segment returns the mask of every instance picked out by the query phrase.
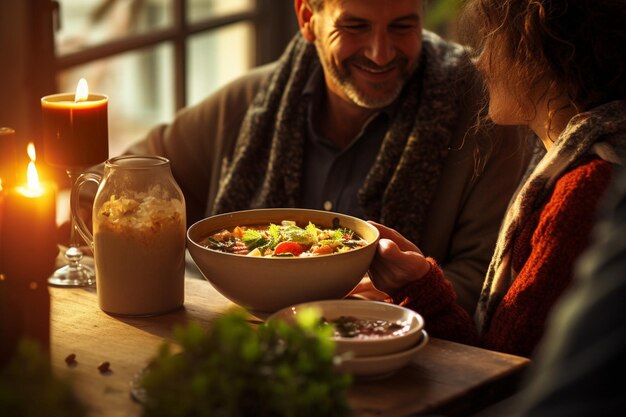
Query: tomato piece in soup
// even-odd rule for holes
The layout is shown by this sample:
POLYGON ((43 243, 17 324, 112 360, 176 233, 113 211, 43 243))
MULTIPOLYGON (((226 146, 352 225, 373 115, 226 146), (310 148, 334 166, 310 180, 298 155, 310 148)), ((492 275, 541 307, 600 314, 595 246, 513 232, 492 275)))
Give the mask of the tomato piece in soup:
POLYGON ((274 251, 274 255, 278 255, 290 253, 294 256, 299 256, 305 250, 304 246, 295 242, 286 241, 278 244, 274 251))

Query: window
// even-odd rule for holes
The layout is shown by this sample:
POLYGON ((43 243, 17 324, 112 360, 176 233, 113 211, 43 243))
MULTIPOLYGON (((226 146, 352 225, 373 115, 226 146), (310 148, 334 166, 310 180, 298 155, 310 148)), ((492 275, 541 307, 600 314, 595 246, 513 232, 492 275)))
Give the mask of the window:
POLYGON ((80 77, 87 79, 90 91, 109 95, 109 134, 110 156, 117 155, 133 141, 139 139, 155 124, 170 120, 178 109, 197 102, 225 83, 253 67, 276 59, 297 30, 297 24, 293 11, 293 0, 22 0, 0 2, 0 53, 4 58, 0 70, 0 125, 15 128, 21 150, 30 140, 39 146, 41 117, 40 98, 48 94, 74 91, 80 77))
POLYGON ((58 91, 73 91, 81 76, 87 79, 91 91, 109 95, 109 135, 110 155, 118 155, 133 141, 140 138, 156 123, 169 121, 178 109, 196 103, 224 84, 255 66, 277 57, 278 48, 268 52, 268 45, 280 45, 281 51, 296 30, 291 0, 59 0, 58 19, 60 26, 54 37, 57 65, 56 80, 58 91), (263 30, 269 20, 281 15, 290 22, 290 29, 273 33, 271 40, 263 30), (266 38, 267 45, 262 45, 257 40, 266 38))

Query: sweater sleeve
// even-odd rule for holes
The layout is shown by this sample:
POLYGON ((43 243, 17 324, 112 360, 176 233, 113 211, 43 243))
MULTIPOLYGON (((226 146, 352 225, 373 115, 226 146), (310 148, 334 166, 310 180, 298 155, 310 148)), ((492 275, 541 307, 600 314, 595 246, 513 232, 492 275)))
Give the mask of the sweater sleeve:
POLYGON ((594 160, 567 173, 557 181, 552 195, 540 214, 538 224, 532 235, 530 254, 496 311, 489 328, 483 337, 482 345, 489 348, 529 357, 543 334, 547 316, 557 300, 571 282, 575 261, 587 246, 595 217, 597 205, 609 182, 612 169, 610 163, 600 160, 594 160))
POLYGON ((456 301, 456 294, 450 282, 444 278, 443 271, 433 258, 427 258, 431 266, 430 271, 423 277, 407 285, 394 294, 392 298, 394 303, 413 309, 424 317, 426 330, 432 336, 467 344, 477 345, 478 339, 476 328, 472 319, 469 315, 456 301))

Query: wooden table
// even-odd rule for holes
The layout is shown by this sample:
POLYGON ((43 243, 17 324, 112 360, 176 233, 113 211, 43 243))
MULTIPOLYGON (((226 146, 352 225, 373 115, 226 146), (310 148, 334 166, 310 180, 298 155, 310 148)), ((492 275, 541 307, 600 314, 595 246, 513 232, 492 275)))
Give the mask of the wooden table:
MULTIPOLYGON (((51 288, 51 353, 54 369, 57 374, 71 378, 78 395, 88 405, 90 417, 135 417, 141 415, 141 406, 131 399, 129 388, 132 377, 146 365, 164 339, 171 340, 173 326, 184 325, 194 320, 208 327, 214 319, 234 305, 218 293, 207 281, 187 277, 185 305, 183 309, 164 315, 147 318, 122 318, 109 316, 99 309, 95 289, 75 288, 51 288), (110 362, 111 373, 101 374, 97 368, 104 361, 110 362), (77 364, 69 367, 64 360, 70 353, 75 353, 77 364)), ((527 359, 431 338, 428 345, 420 351, 413 363, 390 377, 380 380, 357 380, 350 389, 349 400, 357 417, 382 416, 399 417, 419 414, 438 413, 449 415, 467 415, 510 394, 522 372, 529 362, 527 359)))

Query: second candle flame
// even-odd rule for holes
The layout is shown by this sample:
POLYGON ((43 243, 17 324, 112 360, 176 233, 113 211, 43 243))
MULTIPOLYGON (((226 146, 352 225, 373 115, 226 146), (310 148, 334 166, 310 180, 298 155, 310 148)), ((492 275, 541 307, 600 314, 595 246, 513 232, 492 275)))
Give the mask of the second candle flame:
POLYGON ((88 85, 86 79, 82 78, 78 82, 75 94, 75 102, 84 101, 88 99, 89 94, 88 89, 88 85))

